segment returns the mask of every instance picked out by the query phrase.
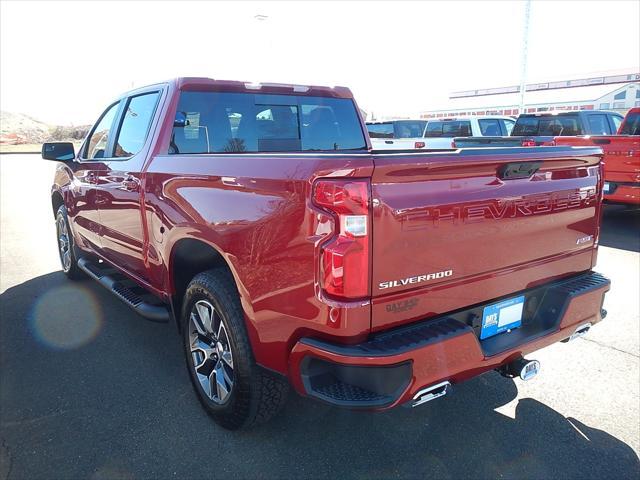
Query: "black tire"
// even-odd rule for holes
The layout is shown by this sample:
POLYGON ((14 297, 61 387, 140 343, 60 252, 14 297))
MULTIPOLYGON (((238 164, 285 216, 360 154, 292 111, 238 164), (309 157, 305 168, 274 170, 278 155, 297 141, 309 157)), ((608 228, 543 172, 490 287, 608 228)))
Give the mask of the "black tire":
POLYGON ((67 211, 65 206, 61 205, 58 209, 56 215, 56 228, 58 251, 61 263, 63 273, 72 280, 76 280, 84 278, 84 272, 78 266, 77 261, 78 257, 76 248, 69 224, 67 211), (66 246, 64 243, 62 238, 66 238, 66 246))
POLYGON ((276 414, 286 402, 289 386, 284 378, 259 366, 255 362, 244 322, 244 316, 233 278, 226 269, 214 269, 196 275, 188 286, 185 294, 181 316, 184 351, 189 375, 200 402, 218 424, 229 430, 249 427, 266 422, 276 414), (203 324, 200 319, 207 321, 202 309, 206 309, 213 307, 208 320, 209 329, 213 334, 212 338, 203 333, 203 324), (224 387, 213 394, 213 387, 219 388, 218 375, 223 369, 224 387), (222 361, 229 351, 232 355, 230 364, 222 361))

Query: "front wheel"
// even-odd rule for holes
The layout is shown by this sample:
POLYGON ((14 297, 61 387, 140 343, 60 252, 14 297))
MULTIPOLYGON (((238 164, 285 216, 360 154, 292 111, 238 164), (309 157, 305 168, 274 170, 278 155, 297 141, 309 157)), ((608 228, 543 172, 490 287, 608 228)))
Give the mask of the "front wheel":
POLYGON ((260 367, 255 362, 244 323, 244 317, 233 279, 229 273, 220 268, 198 274, 190 283, 185 294, 182 312, 183 337, 186 361, 192 383, 203 406, 216 422, 225 428, 232 430, 265 422, 280 410, 287 398, 288 384, 284 379, 260 367))
POLYGON ((71 279, 79 279, 83 277, 83 273, 79 268, 77 264, 77 259, 73 236, 70 229, 66 207, 63 205, 59 207, 56 216, 56 230, 59 255, 63 273, 71 279))

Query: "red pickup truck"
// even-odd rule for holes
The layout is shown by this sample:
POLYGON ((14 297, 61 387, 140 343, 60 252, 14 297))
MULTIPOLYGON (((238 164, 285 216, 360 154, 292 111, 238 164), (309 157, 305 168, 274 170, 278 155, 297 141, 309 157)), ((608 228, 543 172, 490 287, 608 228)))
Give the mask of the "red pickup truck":
POLYGON ((598 146, 602 148, 604 153, 604 169, 605 173, 604 196, 604 201, 608 203, 630 205, 635 206, 640 205, 640 108, 634 108, 628 112, 619 130, 617 135, 603 136, 568 137, 562 136, 553 138, 555 145, 588 146, 598 146))
POLYGON ((600 149, 560 147, 422 152, 373 152, 355 101, 347 88, 247 83, 196 78, 182 78, 129 92, 108 105, 77 154, 70 143, 44 143, 43 158, 60 162, 50 191, 62 269, 72 279, 87 274, 145 318, 175 322, 182 337, 188 371, 199 400, 218 423, 231 430, 267 420, 283 405, 289 385, 299 393, 335 406, 380 411, 400 404, 415 406, 446 394, 455 383, 494 369, 508 377, 532 378, 540 364, 523 356, 548 345, 582 335, 605 315, 602 304, 611 282, 592 270, 596 261, 603 182, 600 149))

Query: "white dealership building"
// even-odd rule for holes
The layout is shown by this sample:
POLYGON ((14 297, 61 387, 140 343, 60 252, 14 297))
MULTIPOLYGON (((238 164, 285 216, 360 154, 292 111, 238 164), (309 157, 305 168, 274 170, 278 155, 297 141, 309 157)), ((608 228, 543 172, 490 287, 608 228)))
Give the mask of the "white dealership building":
MULTIPOLYGON (((546 111, 589 110, 613 110, 624 114, 630 108, 640 106, 640 73, 622 73, 620 74, 538 83, 526 85, 524 99, 524 113, 530 113, 546 111)), ((520 113, 520 86, 512 86, 454 92, 441 107, 420 112, 419 117, 424 119, 471 115, 511 115, 516 116, 520 113)))

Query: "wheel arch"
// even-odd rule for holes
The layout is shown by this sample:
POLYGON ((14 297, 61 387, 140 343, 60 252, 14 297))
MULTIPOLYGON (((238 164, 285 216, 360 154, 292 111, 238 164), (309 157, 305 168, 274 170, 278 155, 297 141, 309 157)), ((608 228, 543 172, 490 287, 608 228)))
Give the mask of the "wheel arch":
POLYGON ((181 238, 172 245, 169 256, 168 281, 174 315, 178 329, 181 328, 180 320, 184 295, 189 282, 199 273, 216 268, 221 268, 227 271, 234 285, 245 310, 245 304, 242 300, 243 296, 243 289, 237 273, 220 249, 208 242, 198 238, 181 238))

